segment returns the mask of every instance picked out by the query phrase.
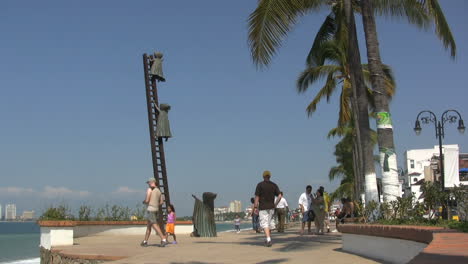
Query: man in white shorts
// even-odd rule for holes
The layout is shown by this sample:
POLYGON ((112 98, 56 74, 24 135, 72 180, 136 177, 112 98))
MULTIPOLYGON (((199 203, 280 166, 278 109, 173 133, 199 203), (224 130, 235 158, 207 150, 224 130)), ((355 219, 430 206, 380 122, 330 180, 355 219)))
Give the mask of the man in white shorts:
POLYGON ((281 200, 282 196, 279 189, 277 185, 270 180, 271 174, 269 171, 263 171, 263 181, 257 184, 255 192, 255 197, 254 210, 259 212, 259 220, 261 228, 263 229, 266 237, 265 246, 270 247, 272 246, 271 237, 270 238, 271 231, 275 226, 273 219, 275 208, 277 204, 275 204, 275 196, 279 197, 277 198, 278 203, 281 200))

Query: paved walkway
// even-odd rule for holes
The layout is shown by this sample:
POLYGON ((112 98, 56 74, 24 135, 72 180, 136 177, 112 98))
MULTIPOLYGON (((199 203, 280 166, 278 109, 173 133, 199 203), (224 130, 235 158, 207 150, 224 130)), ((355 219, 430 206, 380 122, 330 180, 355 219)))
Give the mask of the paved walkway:
POLYGON ((251 231, 245 231, 238 234, 233 232, 221 233, 215 238, 193 238, 186 235, 178 236, 179 244, 175 245, 170 244, 163 248, 159 248, 159 238, 153 235, 150 239, 150 246, 145 248, 139 246, 143 236, 105 236, 92 236, 75 239, 75 245, 68 247, 57 247, 63 254, 75 257, 84 255, 98 257, 105 257, 109 260, 115 260, 109 263, 146 263, 196 264, 213 263, 296 263, 303 264, 313 262, 322 264, 331 263, 379 263, 375 261, 341 251, 341 235, 337 233, 331 233, 323 236, 309 235, 299 236, 297 227, 288 230, 284 233, 273 233, 273 246, 269 248, 263 246, 263 234, 256 234, 251 231))
POLYGON ((417 256, 409 264, 425 264, 448 263, 468 263, 468 234, 464 233, 456 232, 445 232, 441 233, 434 233, 433 235, 434 237, 431 243, 417 256))

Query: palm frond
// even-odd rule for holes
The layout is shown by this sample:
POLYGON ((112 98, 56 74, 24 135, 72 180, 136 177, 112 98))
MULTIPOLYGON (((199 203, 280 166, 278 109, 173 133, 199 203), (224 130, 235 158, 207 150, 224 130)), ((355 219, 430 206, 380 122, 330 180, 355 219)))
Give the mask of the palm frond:
MULTIPOLYGON (((390 66, 386 65, 387 64, 382 64, 382 69, 384 74, 384 78, 385 92, 388 97, 390 101, 394 95, 396 91, 396 84, 393 72, 390 66)), ((373 94, 372 96, 373 90, 369 88, 373 86, 371 84, 371 80, 370 76, 371 74, 369 70, 368 64, 364 64, 362 65, 363 73, 363 77, 365 85, 368 89, 368 92, 369 100, 372 100, 371 105, 373 102, 373 94)))
POLYGON ((453 59, 456 55, 456 42, 443 12, 439 4, 438 0, 373 0, 372 3, 374 10, 377 15, 381 15, 392 18, 406 18, 409 23, 425 30, 429 29, 433 21, 434 22, 437 37, 441 40, 445 48, 450 50, 450 54, 453 59))
POLYGON ((331 129, 328 133, 327 138, 329 138, 329 139, 333 137, 340 136, 340 137, 343 136, 348 133, 352 133, 354 129, 348 126, 338 126, 338 127, 331 129))
POLYGON ((312 64, 307 64, 308 67, 315 67, 318 65, 324 65, 326 61, 329 64, 340 65, 342 66, 346 64, 347 60, 345 46, 346 44, 340 42, 336 40, 330 40, 325 42, 321 43, 317 50, 314 50, 312 56, 313 56, 312 60, 312 64))
POLYGON ((323 57, 318 54, 322 49, 322 45, 326 42, 334 38, 336 33, 337 27, 334 13, 332 12, 325 19, 316 35, 313 43, 306 60, 307 65, 312 67, 322 65, 324 64, 323 57))
POLYGON ((422 0, 422 2, 425 6, 429 12, 434 21, 437 36, 440 38, 445 48, 446 49, 450 49, 451 58, 455 58, 456 54, 456 43, 444 14, 437 0, 422 0))
POLYGON ((349 198, 354 199, 354 183, 352 182, 344 182, 346 183, 342 183, 330 196, 330 200, 335 200, 343 198, 349 198))
POLYGON ((332 93, 333 93, 337 85, 335 79, 333 75, 333 72, 330 72, 328 76, 327 80, 324 86, 316 95, 312 101, 308 106, 306 109, 308 116, 311 116, 316 110, 318 104, 321 100, 322 98, 326 97, 328 103, 332 93))
POLYGON ((382 69, 384 73, 385 76, 384 80, 385 84, 385 91, 389 100, 391 100, 393 97, 396 91, 396 84, 395 79, 392 68, 389 66, 385 64, 382 64, 382 69))
POLYGON ((339 112, 338 127, 347 125, 351 120, 351 116, 352 112, 350 103, 351 93, 352 93, 351 89, 351 85, 349 81, 348 80, 344 80, 342 90, 340 96, 340 105, 339 112))
POLYGON ((420 28, 427 29, 430 27, 430 18, 429 13, 425 12, 424 7, 419 0, 373 0, 372 5, 376 14, 382 16, 387 17, 393 19, 401 19, 405 18, 410 24, 413 24, 420 28))
POLYGON ((317 81, 322 79, 326 76, 328 76, 331 74, 339 73, 341 71, 341 67, 340 66, 332 65, 321 65, 323 66, 311 67, 310 67, 305 70, 300 74, 296 83, 297 90, 300 94, 301 93, 305 92, 308 88, 311 85, 317 81))
POLYGON ((336 178, 338 177, 342 177, 346 176, 346 171, 342 165, 338 166, 335 166, 331 168, 330 169, 329 174, 328 176, 330 181, 332 181, 336 178))
POLYGON ((297 18, 312 10, 317 10, 326 3, 321 0, 260 0, 256 9, 250 15, 248 19, 249 29, 249 37, 248 41, 251 52, 251 56, 257 67, 267 65, 271 62, 271 58, 275 55, 277 48, 279 48, 283 39, 290 30, 293 25, 296 24, 297 18))

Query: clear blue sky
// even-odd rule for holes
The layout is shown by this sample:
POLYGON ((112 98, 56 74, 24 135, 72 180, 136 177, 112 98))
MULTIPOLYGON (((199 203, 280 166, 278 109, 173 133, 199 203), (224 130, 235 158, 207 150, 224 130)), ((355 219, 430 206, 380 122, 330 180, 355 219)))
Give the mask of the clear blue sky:
MULTIPOLYGON (((174 137, 166 144, 168 173, 172 200, 180 215, 190 215, 193 204, 192 194, 200 195, 205 191, 218 192, 216 206, 227 205, 230 200, 241 200, 244 206, 252 195, 263 170, 268 169, 293 206, 307 184, 332 190, 338 182, 328 182, 328 169, 335 164, 333 153, 335 140, 326 140, 327 131, 335 126, 337 118, 337 96, 333 97, 330 104, 322 103, 313 118, 307 118, 305 108, 318 87, 303 95, 297 95, 294 85, 316 32, 327 12, 312 14, 302 18, 286 40, 268 69, 259 72, 252 63, 247 43, 247 17, 256 7, 256 1, 120 1, 3 1, 0 10, 0 90, 0 203, 17 202, 19 210, 35 208, 39 210, 58 201, 74 205, 82 204, 101 205, 106 202, 133 206, 143 199, 145 181, 152 173, 141 54, 158 50, 164 53, 164 70, 167 82, 160 85, 160 102, 168 102, 173 107, 169 114, 174 137)), ((468 124, 466 77, 468 66, 467 0, 440 1, 457 42, 458 52, 456 60, 451 60, 432 30, 423 32, 401 21, 378 19, 378 29, 383 61, 394 68, 398 89, 391 106, 394 121, 396 146, 400 159, 405 149, 430 148, 437 143, 432 127, 426 126, 421 136, 415 137, 412 128, 419 110, 430 109, 439 115, 448 108, 459 109, 468 124)), ((462 152, 468 152, 468 136, 459 134, 453 124, 446 128, 445 144, 460 144, 462 152)), ((362 31, 360 44, 363 49, 362 31)))

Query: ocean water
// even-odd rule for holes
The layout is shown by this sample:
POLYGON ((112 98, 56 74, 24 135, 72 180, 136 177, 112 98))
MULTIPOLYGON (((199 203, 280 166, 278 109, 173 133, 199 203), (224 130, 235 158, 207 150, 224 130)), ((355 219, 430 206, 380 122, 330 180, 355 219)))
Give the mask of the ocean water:
POLYGON ((0 222, 0 263, 36 264, 40 262, 39 258, 40 228, 35 222, 0 222))
MULTIPOLYGON (((0 264, 39 264, 40 262, 39 254, 40 230, 39 226, 34 222, 0 222, 0 264)), ((217 232, 227 232, 234 231, 234 227, 233 223, 217 223, 217 232)), ((240 225, 242 230, 247 230, 252 228, 251 223, 244 223, 240 225)))

